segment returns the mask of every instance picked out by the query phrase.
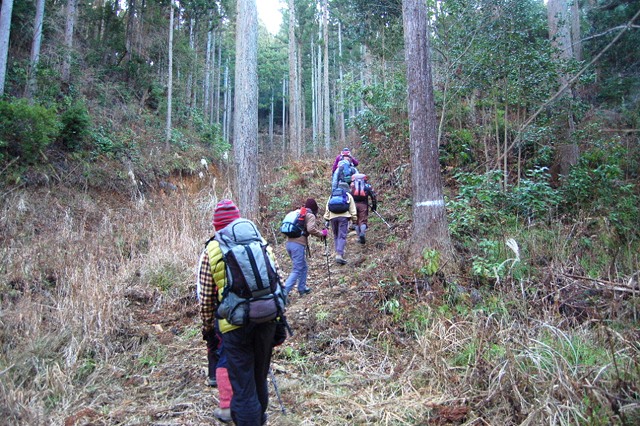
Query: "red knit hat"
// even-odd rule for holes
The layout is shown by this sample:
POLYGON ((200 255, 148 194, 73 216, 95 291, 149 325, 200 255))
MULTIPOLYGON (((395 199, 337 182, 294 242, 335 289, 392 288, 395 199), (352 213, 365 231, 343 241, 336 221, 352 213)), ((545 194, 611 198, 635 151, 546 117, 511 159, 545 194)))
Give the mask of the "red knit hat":
POLYGON ((240 213, 238 209, 234 203, 230 200, 223 200, 218 203, 214 211, 213 224, 216 231, 218 231, 222 229, 232 222, 240 217, 240 213))

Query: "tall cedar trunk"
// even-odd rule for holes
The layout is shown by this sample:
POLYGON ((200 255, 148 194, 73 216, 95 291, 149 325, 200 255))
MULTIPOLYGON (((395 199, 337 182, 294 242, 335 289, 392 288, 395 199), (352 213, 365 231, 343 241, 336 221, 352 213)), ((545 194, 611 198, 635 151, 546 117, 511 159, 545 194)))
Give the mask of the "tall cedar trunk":
POLYGON ((282 93, 282 103, 283 107, 282 112, 282 153, 286 152, 286 95, 286 91, 287 81, 286 74, 283 78, 282 93))
POLYGON ((36 12, 33 33, 30 59, 29 74, 27 84, 25 90, 25 96, 31 103, 33 100, 33 96, 37 87, 37 83, 36 74, 39 61, 42 33, 43 20, 44 16, 45 0, 37 0, 36 7, 36 12))
POLYGON ((0 97, 4 94, 5 81, 6 77, 8 55, 10 34, 11 20, 13 5, 13 0, 3 0, 0 12, 0 97))
POLYGON ((203 111, 206 117, 209 112, 210 102, 209 104, 210 97, 211 83, 210 78, 211 72, 212 42, 212 22, 213 21, 209 20, 209 28, 207 32, 207 42, 206 47, 204 85, 204 102, 203 111))
POLYGON ((324 103, 323 108, 324 118, 323 116, 325 148, 326 154, 329 155, 331 148, 330 104, 329 87, 329 65, 328 44, 329 40, 328 35, 328 0, 324 0, 323 5, 323 27, 324 55, 323 86, 323 97, 324 103))
POLYGON ((172 98, 173 72, 173 33, 174 11, 173 0, 170 4, 170 17, 169 34, 168 57, 168 81, 167 88, 168 92, 167 99, 167 107, 166 130, 166 137, 165 148, 168 153, 170 150, 171 129, 172 111, 172 98))
POLYGON ((68 84, 70 80, 71 54, 73 46, 73 38, 75 21, 77 6, 77 0, 68 0, 66 11, 66 19, 64 39, 64 58, 62 67, 61 78, 63 82, 68 84))
POLYGON ((318 151, 317 147, 318 145, 318 129, 317 106, 317 100, 316 79, 317 81, 315 62, 315 45, 312 37, 311 40, 311 50, 310 48, 311 56, 311 86, 312 108, 312 131, 313 151, 316 155, 318 151))
POLYGON ((580 9, 579 5, 578 0, 574 0, 571 4, 571 32, 572 46, 574 58, 578 61, 582 61, 582 45, 581 38, 580 15, 580 9))
POLYGON ((342 23, 338 22, 338 36, 339 58, 339 91, 338 108, 336 108, 335 114, 337 115, 338 137, 341 146, 345 144, 346 135, 345 134, 345 124, 344 101, 344 77, 342 61, 343 57, 342 52, 342 43, 341 24, 342 23))
POLYGON ((256 0, 237 0, 236 62, 235 85, 234 139, 233 141, 235 161, 237 166, 235 184, 235 192, 241 214, 254 221, 258 219, 259 208, 258 195, 258 185, 259 179, 257 162, 258 158, 258 90, 257 67, 257 31, 258 25, 256 0))
POLYGON ((413 227, 410 247, 412 259, 419 260, 424 249, 433 249, 439 251, 443 261, 451 259, 451 243, 448 232, 437 141, 436 118, 432 80, 427 22, 427 8, 425 0, 403 0, 403 9, 405 49, 405 59, 407 67, 408 108, 411 154, 413 201, 413 227))
POLYGON ((301 139, 299 132, 299 99, 299 85, 298 80, 299 78, 297 62, 298 57, 297 52, 295 2, 294 0, 289 0, 289 39, 288 43, 289 49, 289 97, 289 112, 290 116, 289 125, 290 150, 294 158, 298 159, 302 156, 301 139))
MULTIPOLYGON (((193 77, 196 61, 193 62, 193 67, 189 69, 187 80, 186 91, 185 99, 187 104, 189 105, 189 109, 192 110, 194 106, 192 102, 192 93, 193 77)), ((194 34, 195 18, 191 17, 189 21, 189 47, 190 51, 195 51, 194 34)), ((189 114, 190 116, 190 110, 189 114)))
MULTIPOLYGON (((569 8, 567 0, 549 0, 547 4, 548 10, 548 16, 549 34, 553 46, 557 47, 560 51, 560 58, 566 61, 573 58, 573 50, 571 40, 571 22, 569 14, 569 8)), ((578 144, 568 143, 567 146, 561 146, 557 147, 556 155, 551 169, 552 179, 557 180, 556 171, 561 174, 568 174, 570 166, 575 164, 578 160, 572 156, 579 151, 578 144), (568 152, 572 155, 567 156, 568 152)), ((575 126, 572 114, 567 106, 566 115, 569 133, 573 131, 575 126)), ((560 87, 564 87, 567 83, 568 79, 566 75, 560 74, 558 83, 560 87)), ((568 98, 572 97, 571 92, 567 91, 562 97, 565 102, 570 102, 568 98)))
POLYGON ((215 120, 216 124, 220 124, 220 93, 222 62, 221 63, 222 45, 222 41, 223 37, 221 32, 218 38, 219 38, 218 58, 217 63, 218 64, 216 72, 216 89, 215 98, 216 116, 215 120))

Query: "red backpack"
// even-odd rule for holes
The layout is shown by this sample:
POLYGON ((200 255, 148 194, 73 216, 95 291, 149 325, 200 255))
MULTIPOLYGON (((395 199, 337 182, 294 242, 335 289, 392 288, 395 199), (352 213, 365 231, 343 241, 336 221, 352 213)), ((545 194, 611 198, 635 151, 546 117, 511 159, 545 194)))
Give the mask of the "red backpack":
POLYGON ((366 186, 366 182, 367 176, 361 173, 353 174, 353 181, 351 184, 351 194, 355 201, 359 202, 366 201, 367 199, 366 186))

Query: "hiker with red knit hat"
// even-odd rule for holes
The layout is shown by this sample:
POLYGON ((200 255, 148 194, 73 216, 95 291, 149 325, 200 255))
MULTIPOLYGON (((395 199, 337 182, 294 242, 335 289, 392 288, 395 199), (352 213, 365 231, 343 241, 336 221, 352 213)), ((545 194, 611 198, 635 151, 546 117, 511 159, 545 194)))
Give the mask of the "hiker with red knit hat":
POLYGON ((319 238, 325 238, 327 235, 327 229, 318 229, 317 222, 318 206, 316 202, 313 198, 308 198, 302 208, 290 213, 291 216, 297 218, 301 229, 296 229, 294 233, 288 234, 288 239, 286 245, 286 249, 293 263, 291 273, 285 283, 285 292, 289 294, 297 282, 297 289, 301 297, 311 292, 311 290, 307 285, 308 266, 305 253, 308 243, 308 236, 313 235, 319 238))
POLYGON ((342 151, 336 158, 332 169, 332 173, 334 173, 338 167, 338 165, 343 159, 349 161, 351 165, 355 166, 356 168, 359 164, 359 161, 352 156, 350 151, 349 148, 344 148, 342 151))
MULTIPOLYGON (((239 210, 231 200, 221 200, 215 208, 213 222, 216 233, 206 244, 199 261, 197 283, 199 291, 200 311, 203 324, 203 335, 207 341, 216 331, 216 319, 226 357, 228 377, 232 391, 232 396, 228 407, 223 407, 223 398, 229 397, 227 392, 223 397, 223 382, 218 374, 218 387, 221 392, 221 406, 214 411, 214 416, 225 422, 232 421, 238 426, 260 426, 266 423, 267 418, 268 396, 267 377, 269 370, 276 329, 276 321, 270 319, 263 322, 252 321, 242 325, 232 325, 233 319, 221 311, 222 306, 231 298, 227 297, 228 288, 224 293, 226 282, 236 276, 226 263, 226 249, 220 245, 229 242, 235 230, 241 230, 243 225, 254 227, 257 238, 267 245, 251 221, 241 218, 239 210)), ((274 267, 277 278, 277 266, 270 247, 266 247, 267 256, 274 267)))

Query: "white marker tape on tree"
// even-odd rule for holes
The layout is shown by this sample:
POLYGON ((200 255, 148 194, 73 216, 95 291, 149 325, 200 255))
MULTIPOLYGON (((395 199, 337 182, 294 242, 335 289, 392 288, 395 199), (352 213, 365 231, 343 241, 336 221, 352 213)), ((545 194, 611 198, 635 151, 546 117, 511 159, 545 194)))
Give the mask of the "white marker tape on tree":
POLYGON ((426 201, 420 202, 415 204, 416 207, 423 207, 444 206, 444 200, 435 200, 431 201, 426 201))

